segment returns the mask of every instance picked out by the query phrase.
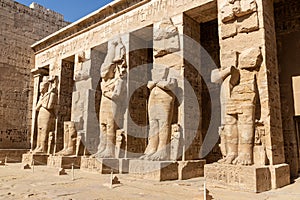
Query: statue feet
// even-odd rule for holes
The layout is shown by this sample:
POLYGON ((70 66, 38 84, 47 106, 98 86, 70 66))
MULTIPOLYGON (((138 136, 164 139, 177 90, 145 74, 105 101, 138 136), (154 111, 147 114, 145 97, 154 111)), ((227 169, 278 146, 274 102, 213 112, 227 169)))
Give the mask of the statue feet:
POLYGON ((145 160, 152 160, 150 159, 151 155, 152 155, 156 152, 152 152, 150 153, 146 153, 140 157, 140 159, 145 160))
POLYGON ((218 163, 225 164, 233 164, 233 161, 236 159, 237 155, 235 154, 230 154, 225 157, 219 160, 218 159, 218 163))
POLYGON ((32 153, 34 154, 37 153, 44 153, 45 152, 43 148, 44 147, 38 147, 34 149, 32 153))
POLYGON ((65 154, 63 153, 67 150, 65 149, 62 150, 54 154, 57 156, 61 156, 65 154))
POLYGON ((248 153, 240 152, 238 156, 233 162, 233 164, 238 165, 252 165, 253 163, 251 157, 251 153, 248 153))
POLYGON ((73 149, 67 149, 60 151, 55 155, 60 156, 68 156, 75 155, 75 153, 73 149))
POLYGON ((148 145, 144 153, 145 154, 141 156, 140 159, 147 160, 151 160, 150 158, 155 152, 156 154, 156 148, 151 147, 150 149, 150 145, 148 145))
POLYGON ((91 155, 90 158, 95 158, 99 157, 99 156, 101 152, 97 151, 99 152, 95 152, 97 153, 91 155))
POLYGON ((168 160, 168 154, 166 150, 161 150, 156 152, 150 156, 149 157, 150 160, 157 161, 161 161, 168 160))
POLYGON ((105 150, 100 153, 93 154, 96 155, 97 158, 115 158, 115 155, 113 151, 108 149, 105 150))

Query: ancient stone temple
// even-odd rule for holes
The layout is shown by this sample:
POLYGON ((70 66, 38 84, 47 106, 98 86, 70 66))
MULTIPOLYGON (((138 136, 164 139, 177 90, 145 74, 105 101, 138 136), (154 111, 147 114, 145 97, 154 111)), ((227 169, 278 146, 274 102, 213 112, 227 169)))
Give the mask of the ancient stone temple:
MULTIPOLYGON (((283 102, 288 100, 281 88, 283 83, 292 87, 291 80, 286 81, 285 77, 298 75, 282 73, 286 69, 277 67, 286 64, 292 67, 287 60, 288 56, 278 54, 286 48, 283 41, 285 37, 292 37, 291 33, 299 31, 299 27, 289 31, 282 30, 281 17, 288 13, 283 11, 291 6, 299 9, 299 4, 294 1, 249 0, 117 0, 35 43, 31 46, 35 52, 34 86, 32 106, 31 152, 23 155, 23 162, 30 164, 34 161, 51 166, 68 168, 75 165, 83 170, 96 171, 100 173, 127 173, 153 180, 167 180, 186 179, 204 175, 208 187, 222 187, 247 191, 260 192, 285 186, 298 171, 298 147, 296 129, 288 130, 294 123, 294 112, 286 113, 283 102), (277 47, 276 39, 281 46, 277 47)), ((297 78, 293 77, 294 91, 298 90, 297 78)), ((293 103, 288 103, 290 110, 294 109, 293 103)), ((292 96, 293 89, 286 93, 292 96)), ((295 92, 295 102, 298 97, 295 92)))
POLYGON ((0 70, 1 71, 0 80, 0 160, 4 160, 7 156, 9 162, 13 162, 20 161, 23 153, 30 149, 30 134, 31 126, 33 83, 30 70, 34 68, 34 52, 30 46, 35 42, 41 39, 67 25, 62 15, 51 10, 45 8, 33 2, 30 7, 18 3, 11 0, 0 0, 0 16, 1 20, 0 27, 0 70))

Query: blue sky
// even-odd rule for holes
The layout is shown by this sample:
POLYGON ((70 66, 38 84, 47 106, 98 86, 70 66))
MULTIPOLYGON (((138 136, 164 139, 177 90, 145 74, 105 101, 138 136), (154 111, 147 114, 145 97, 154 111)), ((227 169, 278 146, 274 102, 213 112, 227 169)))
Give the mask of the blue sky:
POLYGON ((15 1, 25 5, 28 6, 33 2, 35 2, 45 7, 55 11, 59 13, 63 14, 66 21, 73 22, 96 10, 109 3, 113 1, 114 0, 15 0, 15 1))

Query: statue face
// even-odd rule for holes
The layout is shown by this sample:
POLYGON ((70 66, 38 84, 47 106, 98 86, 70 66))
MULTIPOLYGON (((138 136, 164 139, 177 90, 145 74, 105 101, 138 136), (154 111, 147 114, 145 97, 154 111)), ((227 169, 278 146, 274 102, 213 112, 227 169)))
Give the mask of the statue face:
POLYGON ((76 132, 75 123, 74 122, 70 122, 68 126, 69 130, 69 132, 73 133, 76 132))
POLYGON ((40 85, 40 92, 42 93, 46 93, 48 89, 49 84, 46 82, 41 82, 40 85))
POLYGON ((105 73, 101 74, 101 75, 104 80, 108 80, 114 78, 115 72, 115 66, 116 68, 115 64, 111 64, 109 68, 105 73))

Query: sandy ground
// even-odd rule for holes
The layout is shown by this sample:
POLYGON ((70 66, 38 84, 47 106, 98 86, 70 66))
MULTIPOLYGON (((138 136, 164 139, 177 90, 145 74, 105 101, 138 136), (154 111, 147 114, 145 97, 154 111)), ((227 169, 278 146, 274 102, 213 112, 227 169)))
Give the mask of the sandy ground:
MULTIPOLYGON (((66 170, 68 175, 58 176, 58 169, 52 168, 48 168, 44 166, 35 166, 34 171, 31 169, 27 170, 21 169, 21 164, 9 164, 6 166, 0 166, 0 199, 11 199, 15 200, 20 199, 40 199, 44 200, 53 199, 76 200, 74 199, 109 200, 133 200, 137 199, 150 200, 199 200, 203 199, 203 188, 204 178, 199 178, 183 181, 172 181, 158 182, 140 179, 128 175, 117 175, 122 184, 114 185, 112 189, 109 186, 110 175, 104 175, 78 170, 74 170, 74 180, 72 180, 72 174, 70 170, 66 170)), ((234 199, 241 200, 247 199, 266 200, 300 200, 300 178, 292 184, 280 189, 258 194, 231 191, 218 188, 209 191, 210 196, 206 199, 232 200, 234 199)))

